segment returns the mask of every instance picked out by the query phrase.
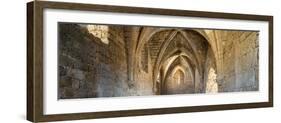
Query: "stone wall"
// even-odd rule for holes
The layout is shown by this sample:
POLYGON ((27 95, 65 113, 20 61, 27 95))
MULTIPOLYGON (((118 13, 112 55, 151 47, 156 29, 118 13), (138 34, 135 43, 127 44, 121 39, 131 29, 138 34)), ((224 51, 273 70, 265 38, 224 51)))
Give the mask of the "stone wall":
POLYGON ((63 99, 66 98, 76 98, 99 97, 105 97, 124 96, 128 95, 129 87, 127 83, 127 72, 126 57, 123 29, 120 27, 111 26, 108 31, 109 36, 108 37, 109 43, 107 44, 102 41, 98 38, 89 33, 86 27, 80 26, 76 24, 69 24, 59 23, 59 47, 60 51, 59 56, 59 69, 60 73, 59 80, 59 98, 63 99))
POLYGON ((221 42, 223 46, 223 57, 222 61, 223 65, 223 70, 222 74, 217 76, 222 76, 220 91, 224 92, 241 91, 257 91, 258 89, 258 36, 258 32, 252 32, 230 31, 218 31, 218 34, 219 32, 221 36, 220 38, 222 42, 221 42))
POLYGON ((236 91, 254 91, 258 90, 259 74, 259 61, 258 63, 259 57, 259 44, 258 33, 256 32, 246 33, 245 31, 240 37, 238 42, 239 42, 236 47, 240 47, 238 48, 240 49, 236 58, 238 60, 236 64, 237 68, 238 68, 236 72, 237 76, 236 85, 236 91))

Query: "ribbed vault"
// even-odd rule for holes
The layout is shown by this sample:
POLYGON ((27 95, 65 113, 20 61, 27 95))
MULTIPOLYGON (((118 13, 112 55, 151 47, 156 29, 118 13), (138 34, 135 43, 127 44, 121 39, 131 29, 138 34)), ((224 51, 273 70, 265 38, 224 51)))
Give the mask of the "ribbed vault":
POLYGON ((189 93, 195 92, 196 88, 203 92, 206 85, 204 81, 204 70, 205 64, 207 57, 207 52, 213 52, 212 47, 207 39, 204 35, 204 32, 199 32, 195 30, 182 29, 176 28, 161 28, 145 27, 141 29, 135 51, 136 56, 142 56, 137 58, 135 61, 137 61, 136 67, 146 72, 152 72, 153 91, 158 94, 164 93, 168 93, 167 88, 167 84, 165 84, 168 78, 172 76, 170 72, 175 69, 174 61, 181 61, 181 64, 176 65, 178 69, 182 69, 183 73, 189 73, 192 79, 192 88, 188 89, 189 93), (196 77, 200 79, 195 80, 195 70, 198 74, 196 77), (203 87, 196 87, 196 85, 200 85, 203 87))

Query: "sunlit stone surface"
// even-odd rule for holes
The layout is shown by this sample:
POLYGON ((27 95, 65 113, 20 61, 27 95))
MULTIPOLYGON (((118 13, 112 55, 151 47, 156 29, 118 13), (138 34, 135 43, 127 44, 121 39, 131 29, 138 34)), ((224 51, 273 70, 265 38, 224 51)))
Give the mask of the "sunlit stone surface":
POLYGON ((96 37, 98 37, 103 43, 107 44, 109 43, 108 38, 108 26, 102 25, 87 25, 87 28, 89 32, 90 33, 96 37))

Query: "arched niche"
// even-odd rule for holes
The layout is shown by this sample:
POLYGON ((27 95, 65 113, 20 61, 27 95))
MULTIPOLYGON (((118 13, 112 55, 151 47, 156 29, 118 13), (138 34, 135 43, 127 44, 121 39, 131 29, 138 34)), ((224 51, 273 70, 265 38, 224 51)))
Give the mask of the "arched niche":
POLYGON ((194 91, 194 74, 193 69, 190 65, 185 59, 180 56, 172 63, 172 64, 167 67, 169 67, 167 72, 168 73, 164 74, 161 85, 162 85, 160 89, 161 90, 161 94, 178 94, 193 93, 194 91))

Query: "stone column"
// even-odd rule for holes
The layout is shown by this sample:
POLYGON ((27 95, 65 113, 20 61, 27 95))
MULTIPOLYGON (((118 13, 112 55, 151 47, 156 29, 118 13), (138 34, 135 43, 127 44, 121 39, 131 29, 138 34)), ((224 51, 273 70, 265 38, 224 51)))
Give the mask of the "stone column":
POLYGON ((135 79, 134 74, 135 70, 134 69, 136 65, 135 64, 136 56, 135 52, 137 41, 139 34, 139 27, 129 27, 125 29, 126 42, 127 56, 128 56, 127 58, 128 77, 128 81, 132 84, 135 79))

